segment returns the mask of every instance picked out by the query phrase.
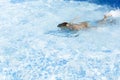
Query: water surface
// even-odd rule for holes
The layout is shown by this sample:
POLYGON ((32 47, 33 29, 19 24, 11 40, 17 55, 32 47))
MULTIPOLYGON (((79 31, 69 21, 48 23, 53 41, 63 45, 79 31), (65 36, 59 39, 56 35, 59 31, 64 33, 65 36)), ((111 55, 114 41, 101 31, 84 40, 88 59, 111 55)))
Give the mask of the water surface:
POLYGON ((102 6, 86 2, 82 2, 55 0, 46 0, 48 1, 40 0, 13 0, 9 1, 5 0, 1 0, 0 3, 0 79, 3 80, 120 80, 120 34, 120 18, 116 24, 112 24, 100 25, 93 28, 88 29, 75 32, 73 31, 61 31, 57 26, 60 22, 66 21, 70 22, 74 17, 79 17, 79 19, 75 21, 76 23, 83 21, 89 21, 93 22, 97 20, 102 19, 104 14, 113 8, 106 6, 102 6))

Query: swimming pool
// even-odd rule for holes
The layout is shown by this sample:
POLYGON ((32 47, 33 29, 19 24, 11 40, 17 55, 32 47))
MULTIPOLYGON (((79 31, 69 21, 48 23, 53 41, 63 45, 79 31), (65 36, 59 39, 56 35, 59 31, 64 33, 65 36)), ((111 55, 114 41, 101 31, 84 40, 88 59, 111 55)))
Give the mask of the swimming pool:
POLYGON ((89 21, 93 22, 102 18, 105 13, 113 9, 112 7, 98 5, 93 3, 83 2, 56 0, 16 0, 1 0, 0 3, 0 80, 120 80, 120 34, 120 20, 118 17, 118 22, 115 24, 110 24, 98 26, 98 27, 85 30, 81 30, 76 32, 72 31, 62 31, 56 26, 60 23, 64 21, 70 21, 76 17, 80 18, 74 22, 89 21))

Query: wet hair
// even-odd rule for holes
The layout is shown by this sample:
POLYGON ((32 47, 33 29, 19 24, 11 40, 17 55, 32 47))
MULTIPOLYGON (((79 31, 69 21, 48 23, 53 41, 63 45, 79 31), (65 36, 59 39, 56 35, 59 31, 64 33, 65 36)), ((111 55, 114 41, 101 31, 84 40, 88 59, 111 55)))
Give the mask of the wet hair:
POLYGON ((57 27, 65 27, 68 23, 69 22, 65 22, 58 24, 57 27))

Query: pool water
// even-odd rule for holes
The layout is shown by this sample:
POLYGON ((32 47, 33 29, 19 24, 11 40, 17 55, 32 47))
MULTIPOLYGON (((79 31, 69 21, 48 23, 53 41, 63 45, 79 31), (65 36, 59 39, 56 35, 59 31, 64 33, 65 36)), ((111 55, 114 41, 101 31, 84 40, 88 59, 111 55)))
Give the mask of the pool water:
POLYGON ((71 21, 76 23, 83 21, 88 21, 93 22, 102 19, 104 14, 109 11, 113 9, 107 5, 103 6, 91 3, 85 2, 68 1, 58 0, 15 0, 1 0, 0 3, 0 80, 120 80, 120 18, 116 19, 119 20, 114 24, 108 24, 95 26, 91 28, 78 31, 73 31, 61 30, 56 26, 60 23, 66 21, 71 22, 71 21), (72 20, 77 17, 77 20, 74 21, 72 20))

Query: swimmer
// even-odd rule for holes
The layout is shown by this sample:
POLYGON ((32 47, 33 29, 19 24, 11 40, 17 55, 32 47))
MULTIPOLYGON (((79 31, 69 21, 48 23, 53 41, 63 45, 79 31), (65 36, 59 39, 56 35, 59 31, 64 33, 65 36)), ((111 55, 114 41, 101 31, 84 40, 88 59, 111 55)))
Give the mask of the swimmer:
POLYGON ((103 19, 101 20, 96 21, 92 22, 88 21, 82 22, 76 24, 76 23, 69 22, 65 22, 58 24, 57 28, 58 27, 62 29, 66 29, 75 30, 79 30, 88 28, 92 26, 99 26, 105 24, 115 23, 116 21, 116 19, 114 18, 120 17, 120 10, 114 10, 116 11, 113 10, 105 14, 103 19), (95 25, 92 24, 94 23, 95 25), (91 23, 92 25, 90 25, 91 23))
POLYGON ((81 22, 77 24, 75 23, 64 22, 57 25, 59 26, 56 27, 60 27, 62 29, 66 29, 75 30, 79 30, 84 29, 89 27, 89 26, 88 22, 81 22))

